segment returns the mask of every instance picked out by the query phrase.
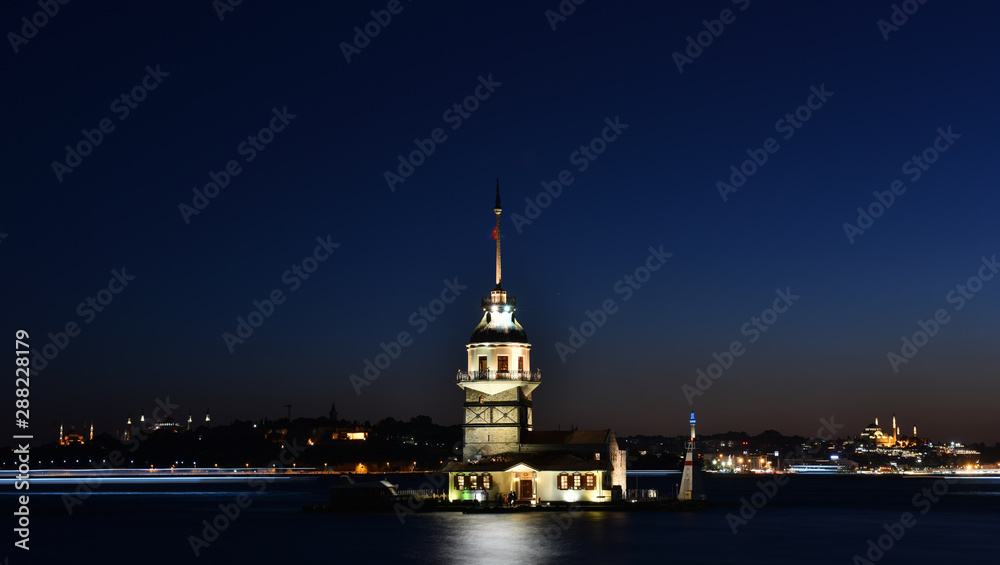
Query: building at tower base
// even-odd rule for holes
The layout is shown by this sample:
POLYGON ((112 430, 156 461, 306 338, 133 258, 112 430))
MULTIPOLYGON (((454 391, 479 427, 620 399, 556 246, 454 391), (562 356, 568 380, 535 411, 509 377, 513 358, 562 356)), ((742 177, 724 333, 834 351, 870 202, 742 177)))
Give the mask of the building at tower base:
POLYGON ((541 501, 588 502, 609 502, 620 499, 625 486, 626 452, 620 449, 613 430, 537 431, 533 429, 533 393, 541 382, 540 370, 531 368, 529 343, 524 329, 516 318, 516 298, 508 296, 502 285, 500 230, 500 196, 497 182, 494 236, 496 240, 496 287, 481 302, 483 317, 474 330, 467 347, 467 370, 458 372, 456 380, 464 395, 463 451, 461 461, 449 463, 444 470, 449 476, 449 500, 497 499, 512 494, 521 504, 535 504, 541 501))

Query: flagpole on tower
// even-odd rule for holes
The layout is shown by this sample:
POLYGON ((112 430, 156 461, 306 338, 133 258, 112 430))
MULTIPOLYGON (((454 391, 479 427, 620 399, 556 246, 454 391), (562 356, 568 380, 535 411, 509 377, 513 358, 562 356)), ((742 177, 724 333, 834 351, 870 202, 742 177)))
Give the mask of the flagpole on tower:
POLYGON ((496 194, 496 198, 494 211, 496 215, 496 226, 494 231, 494 235, 496 240, 496 288, 501 290, 501 254, 500 231, 500 215, 502 210, 501 206, 499 190, 499 180, 497 177, 496 194))

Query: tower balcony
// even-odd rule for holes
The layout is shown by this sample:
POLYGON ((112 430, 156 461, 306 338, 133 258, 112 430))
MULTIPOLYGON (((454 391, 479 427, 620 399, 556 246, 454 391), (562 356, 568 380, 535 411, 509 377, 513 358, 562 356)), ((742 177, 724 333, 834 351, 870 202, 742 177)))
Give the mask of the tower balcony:
POLYGON ((458 371, 457 378, 457 383, 484 381, 509 381, 540 382, 540 369, 536 369, 532 371, 498 371, 494 370, 480 371, 458 371))

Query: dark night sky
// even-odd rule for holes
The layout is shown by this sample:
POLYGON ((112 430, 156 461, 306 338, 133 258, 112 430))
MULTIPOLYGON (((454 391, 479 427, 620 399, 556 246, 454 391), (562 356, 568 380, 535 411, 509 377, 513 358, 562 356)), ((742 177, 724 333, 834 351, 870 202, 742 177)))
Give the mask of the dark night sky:
MULTIPOLYGON (((44 436, 59 421, 111 431, 168 395, 181 417, 211 408, 214 422, 266 417, 321 415, 335 402, 341 417, 364 420, 427 414, 440 423, 459 423, 462 397, 453 379, 493 281, 494 178, 501 178, 504 288, 514 295, 544 381, 535 396, 536 427, 616 428, 619 433, 684 434, 689 406, 682 389, 737 339, 746 350, 694 403, 702 433, 774 430, 813 436, 823 417, 844 424, 841 435, 856 434, 877 415, 937 440, 998 441, 996 409, 1000 281, 972 281, 978 292, 958 311, 948 295, 998 252, 997 198, 999 5, 927 2, 885 40, 876 22, 892 15, 892 2, 815 3, 699 2, 689 6, 584 2, 553 31, 543 12, 558 3, 408 3, 348 64, 341 49, 385 2, 242 3, 220 21, 210 2, 108 7, 70 2, 28 41, 2 55, 7 113, 0 222, 5 334, 27 328, 36 351, 72 321, 82 329, 31 381, 32 428, 44 436), (359 397, 348 379, 403 330, 413 341, 359 397), (276 288, 287 298, 232 354, 222 337, 276 288), (448 137, 392 192, 383 175, 438 127, 448 137), (940 308, 949 321, 896 373, 887 357, 940 308), (898 179, 907 187, 868 230, 849 241, 843 226, 898 179), (565 363, 555 347, 609 298, 618 309, 565 363), (680 72, 671 55, 729 8, 736 19, 680 72), (187 224, 178 209, 233 159, 241 172, 187 224), (779 147, 725 202, 716 186, 771 136, 779 147), (115 128, 60 182, 51 166, 105 119, 115 128), (787 288, 800 297, 754 342, 740 329, 787 288), (319 236, 341 244, 294 292, 282 273, 312 254, 319 236), (644 264, 652 245, 674 255, 627 299, 615 284, 644 264), (446 279, 468 287, 420 334, 410 316, 439 297, 446 279), (274 107, 296 116, 250 161, 239 145, 270 123, 274 107), (574 180, 529 225, 513 221, 565 169, 574 180), (122 267, 134 280, 93 318, 77 305, 98 294, 122 267), (575 153, 617 118, 628 127, 583 169, 575 153), (917 180, 903 168, 949 128, 956 134, 917 180), (497 85, 461 123, 448 111, 490 76, 497 85), (147 66, 161 69, 160 82, 126 115, 120 97, 142 83, 147 66), (778 121, 810 100, 818 106, 796 130, 778 121), (834 93, 820 103, 810 87, 834 93)), ((5 4, 0 23, 15 34, 39 7, 26 1, 5 4)))

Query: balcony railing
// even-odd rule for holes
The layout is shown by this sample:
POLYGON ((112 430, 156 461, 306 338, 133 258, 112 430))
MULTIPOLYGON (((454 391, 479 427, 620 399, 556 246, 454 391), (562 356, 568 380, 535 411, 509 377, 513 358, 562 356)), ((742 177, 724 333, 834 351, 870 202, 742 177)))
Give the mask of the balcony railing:
POLYGON ((480 371, 458 371, 457 378, 457 382, 482 381, 492 381, 496 380, 503 381, 527 381, 540 382, 540 368, 533 371, 498 371, 494 370, 480 371))

